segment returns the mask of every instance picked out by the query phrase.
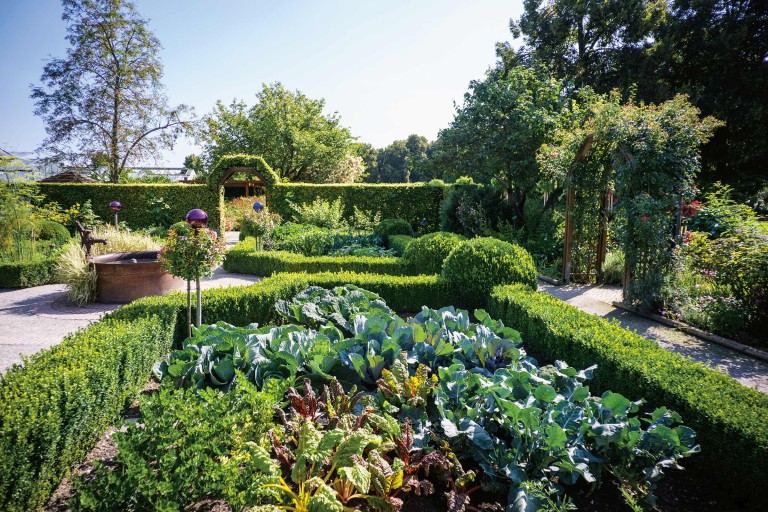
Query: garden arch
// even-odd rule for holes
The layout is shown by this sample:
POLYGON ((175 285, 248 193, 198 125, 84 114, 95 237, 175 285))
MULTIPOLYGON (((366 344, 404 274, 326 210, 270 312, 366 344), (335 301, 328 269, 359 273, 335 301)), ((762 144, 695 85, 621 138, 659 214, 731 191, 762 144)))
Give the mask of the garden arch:
POLYGON ((253 155, 227 155, 219 159, 212 168, 206 181, 208 186, 211 190, 221 194, 222 188, 227 180, 235 174, 241 172, 249 173, 257 177, 264 186, 268 187, 280 182, 279 176, 265 161, 261 156, 253 155))

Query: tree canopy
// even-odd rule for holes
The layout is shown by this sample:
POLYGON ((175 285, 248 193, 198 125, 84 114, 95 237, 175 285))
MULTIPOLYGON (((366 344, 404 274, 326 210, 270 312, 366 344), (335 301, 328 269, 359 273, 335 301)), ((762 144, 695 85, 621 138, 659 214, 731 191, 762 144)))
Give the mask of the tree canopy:
POLYGON ((673 99, 678 94, 687 94, 693 104, 706 116, 711 115, 726 122, 703 149, 702 177, 707 181, 724 180, 746 191, 757 189, 765 178, 764 163, 768 158, 768 141, 763 132, 768 120, 768 2, 744 0, 525 0, 523 15, 509 25, 514 37, 522 36, 525 44, 515 51, 508 43, 497 44, 497 51, 506 69, 519 64, 549 66, 555 75, 577 89, 587 86, 602 94, 618 88, 624 99, 633 97, 637 100, 658 103, 673 99))
POLYGON ((271 85, 263 84, 261 89, 256 95, 256 103, 250 107, 243 101, 234 100, 229 106, 219 100, 210 114, 205 117, 199 137, 204 146, 204 158, 209 166, 227 154, 241 154, 260 155, 285 180, 300 182, 311 182, 352 181, 363 172, 358 161, 347 157, 355 154, 354 140, 348 128, 342 126, 338 114, 324 114, 325 99, 311 99, 299 91, 288 91, 280 82, 271 85), (342 175, 344 171, 350 172, 352 176, 342 175))
POLYGON ((374 182, 410 182, 423 181, 429 177, 426 173, 425 164, 431 152, 431 147, 429 142, 425 137, 414 134, 410 134, 406 140, 398 140, 376 152, 375 167, 368 169, 367 181, 374 182))
POLYGON ((523 218, 525 201, 547 178, 540 171, 536 156, 540 147, 551 140, 555 131, 562 127, 569 117, 569 102, 561 95, 564 86, 561 81, 552 78, 543 70, 517 66, 507 70, 498 69, 490 70, 484 80, 472 82, 462 105, 458 106, 455 117, 450 126, 440 132, 433 150, 433 167, 442 171, 442 177, 450 181, 466 174, 481 183, 494 183, 500 186, 511 201, 518 217, 523 218))
POLYGON ((45 64, 40 85, 32 88, 32 97, 35 101, 35 113, 45 121, 47 135, 42 148, 56 159, 73 165, 86 166, 99 162, 107 167, 109 180, 116 183, 127 167, 144 160, 157 158, 161 149, 170 148, 178 136, 190 127, 191 109, 183 104, 169 108, 162 84, 163 68, 157 52, 161 47, 158 39, 148 27, 148 21, 140 16, 133 3, 126 0, 63 0, 63 19, 67 24, 67 40, 71 46, 65 58, 53 58, 45 64))

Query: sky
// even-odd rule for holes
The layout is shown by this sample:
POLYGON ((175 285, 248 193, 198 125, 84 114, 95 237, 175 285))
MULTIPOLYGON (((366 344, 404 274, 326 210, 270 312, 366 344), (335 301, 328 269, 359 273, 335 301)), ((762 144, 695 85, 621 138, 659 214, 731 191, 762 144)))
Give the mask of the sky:
MULTIPOLYGON (((262 83, 280 82, 288 89, 299 90, 312 99, 325 98, 327 113, 336 112, 358 140, 381 148, 414 132, 434 141, 439 130, 448 126, 471 81, 480 79, 495 62, 495 42, 510 41, 509 20, 521 16, 522 0, 302 0, 136 0, 137 8, 161 43, 160 57, 164 67, 164 83, 170 106, 182 103, 193 106, 198 117, 210 113, 216 101, 242 100, 251 106, 262 83)), ((52 57, 64 57, 68 46, 60 1, 54 0, 0 0, 0 148, 12 151, 34 151, 46 137, 43 121, 35 115, 29 87, 38 84, 44 63, 52 57)), ((180 167, 185 155, 202 150, 193 140, 181 139, 152 164, 180 167)))

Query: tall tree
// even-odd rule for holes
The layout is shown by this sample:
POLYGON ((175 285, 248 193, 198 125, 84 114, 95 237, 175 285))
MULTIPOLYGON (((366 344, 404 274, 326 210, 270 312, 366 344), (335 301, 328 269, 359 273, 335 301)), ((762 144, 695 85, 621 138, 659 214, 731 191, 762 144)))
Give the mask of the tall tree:
POLYGON ((665 85, 670 89, 688 93, 692 102, 706 115, 712 115, 726 122, 725 127, 718 130, 703 151, 703 176, 706 181, 722 180, 745 190, 756 190, 761 180, 768 182, 765 163, 768 159, 768 139, 765 135, 765 128, 768 124, 768 3, 763 0, 675 0, 671 11, 669 27, 664 36, 664 52, 658 55, 665 85))
POLYGON ((213 112, 204 118, 204 125, 199 135, 204 147, 204 156, 209 166, 225 155, 238 153, 259 155, 285 179, 292 181, 325 182, 338 179, 337 170, 347 167, 347 155, 355 153, 354 140, 348 128, 341 126, 339 117, 336 113, 324 114, 325 101, 312 99, 300 92, 285 89, 280 82, 271 85, 263 84, 255 105, 249 108, 244 102, 235 100, 228 106, 219 101, 215 105, 213 112))
MULTIPOLYGON (((517 21, 511 21, 510 27, 514 37, 524 36, 525 45, 517 53, 521 61, 529 65, 540 63, 548 64, 557 77, 570 80, 578 87, 587 85, 600 92, 607 92, 615 87, 625 88, 639 80, 641 71, 645 71, 650 49, 657 43, 655 36, 665 23, 667 11, 667 0, 524 0, 524 15, 517 21)), ((507 44, 497 47, 504 61, 515 63, 515 59, 510 56, 511 49, 507 44)))
MULTIPOLYGON (((500 186, 509 200, 518 219, 523 219, 526 200, 549 179, 541 170, 536 158, 537 152, 543 144, 551 141, 555 131, 568 121, 570 114, 568 101, 562 96, 564 84, 540 70, 518 66, 505 70, 499 68, 491 70, 483 81, 473 81, 462 105, 457 107, 455 118, 449 127, 441 131, 434 145, 432 164, 447 179, 469 176, 479 183, 494 183, 500 186)), ((551 207, 558 194, 550 194, 551 201, 546 207, 551 207)))
POLYGON ((169 109, 162 84, 163 68, 157 53, 161 47, 157 37, 148 29, 148 21, 139 15, 133 3, 126 0, 63 0, 63 20, 68 24, 66 38, 70 45, 65 58, 55 58, 46 63, 41 78, 42 85, 32 88, 32 97, 36 103, 35 114, 41 116, 46 125, 47 136, 42 148, 58 159, 76 165, 86 165, 97 155, 108 167, 110 181, 116 182, 127 167, 140 161, 157 158, 161 149, 172 147, 176 138, 190 126, 191 109, 183 104, 169 109))
POLYGON ((426 162, 431 151, 431 146, 426 137, 411 133, 406 140, 398 140, 378 151, 375 169, 369 172, 368 182, 387 182, 392 183, 422 181, 429 176, 426 171, 426 162))

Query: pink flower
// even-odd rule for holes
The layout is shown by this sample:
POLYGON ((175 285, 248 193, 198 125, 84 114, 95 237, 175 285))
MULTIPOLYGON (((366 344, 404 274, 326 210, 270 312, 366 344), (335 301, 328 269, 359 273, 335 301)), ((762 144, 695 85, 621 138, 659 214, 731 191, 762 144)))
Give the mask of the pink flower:
POLYGON ((647 222, 648 219, 647 216, 643 215, 641 219, 642 221, 643 222, 647 222))

